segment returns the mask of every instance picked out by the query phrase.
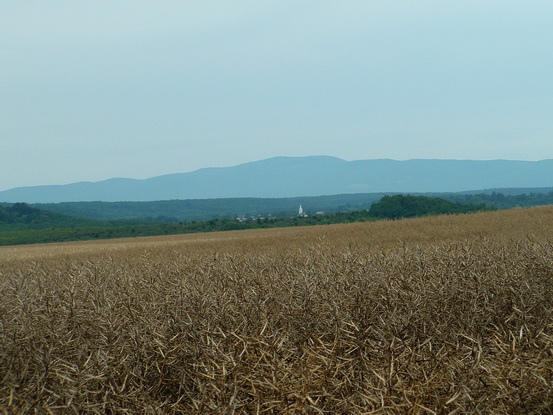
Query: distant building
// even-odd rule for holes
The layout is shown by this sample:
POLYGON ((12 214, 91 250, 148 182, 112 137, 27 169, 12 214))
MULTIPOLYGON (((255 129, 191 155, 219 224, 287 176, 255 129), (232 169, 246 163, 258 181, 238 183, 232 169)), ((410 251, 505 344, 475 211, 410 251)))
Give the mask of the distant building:
POLYGON ((303 209, 301 205, 300 205, 298 213, 298 217, 306 217, 308 216, 303 209))

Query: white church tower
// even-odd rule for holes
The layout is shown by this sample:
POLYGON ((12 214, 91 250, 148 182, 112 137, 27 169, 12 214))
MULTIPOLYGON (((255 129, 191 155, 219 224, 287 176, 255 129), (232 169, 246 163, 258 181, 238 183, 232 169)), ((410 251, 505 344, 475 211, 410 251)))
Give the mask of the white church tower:
POLYGON ((298 217, 306 217, 308 216, 303 209, 301 205, 300 205, 298 213, 298 217))

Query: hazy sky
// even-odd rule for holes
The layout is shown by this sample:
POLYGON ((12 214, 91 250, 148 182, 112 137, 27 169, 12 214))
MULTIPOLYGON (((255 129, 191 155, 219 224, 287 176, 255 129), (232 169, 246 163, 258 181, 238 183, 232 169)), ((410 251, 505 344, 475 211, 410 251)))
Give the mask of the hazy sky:
POLYGON ((275 156, 331 155, 348 160, 380 158, 405 159, 420 158, 541 160, 553 157, 553 1, 475 0, 453 1, 444 0, 272 1, 224 1, 62 0, 0 0, 0 190, 21 186, 103 180, 112 177, 145 178, 163 174, 190 171, 204 167, 228 166, 275 156))

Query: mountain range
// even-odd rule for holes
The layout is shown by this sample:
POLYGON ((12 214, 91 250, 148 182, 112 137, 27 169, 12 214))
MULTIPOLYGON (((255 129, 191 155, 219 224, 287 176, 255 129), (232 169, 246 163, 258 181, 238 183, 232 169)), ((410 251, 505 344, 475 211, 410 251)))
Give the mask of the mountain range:
POLYGON ((383 159, 348 161, 328 156, 310 156, 306 157, 276 157, 229 167, 200 169, 192 172, 164 175, 142 180, 123 178, 115 178, 97 182, 82 182, 63 185, 20 187, 0 192, 0 202, 52 203, 86 201, 141 201, 248 197, 275 198, 363 193, 395 192, 410 193, 435 192, 456 192, 498 188, 553 187, 553 160, 531 161, 497 160, 478 161, 474 160, 453 160, 419 159, 402 161, 383 159))

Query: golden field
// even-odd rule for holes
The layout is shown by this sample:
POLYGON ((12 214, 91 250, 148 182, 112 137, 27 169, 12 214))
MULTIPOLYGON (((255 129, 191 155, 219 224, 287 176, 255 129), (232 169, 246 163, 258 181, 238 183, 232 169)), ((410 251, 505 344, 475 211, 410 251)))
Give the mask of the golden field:
POLYGON ((0 247, 0 413, 149 414, 546 414, 553 412, 553 207, 536 208, 396 221, 26 246, 0 247))

